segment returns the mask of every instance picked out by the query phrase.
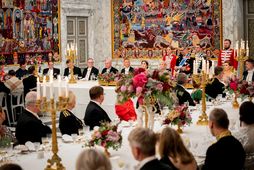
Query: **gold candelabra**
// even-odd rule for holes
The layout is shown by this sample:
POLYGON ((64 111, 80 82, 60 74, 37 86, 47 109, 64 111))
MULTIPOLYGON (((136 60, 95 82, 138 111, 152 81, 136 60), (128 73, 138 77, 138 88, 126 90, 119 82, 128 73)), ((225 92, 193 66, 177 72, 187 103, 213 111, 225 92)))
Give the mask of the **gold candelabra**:
POLYGON ((246 49, 239 49, 238 52, 239 50, 239 54, 236 59, 239 63, 239 78, 241 81, 243 77, 241 76, 243 76, 244 68, 244 64, 245 62, 248 58, 247 54, 246 56, 247 52, 246 54, 246 49))
MULTIPOLYGON (((74 44, 72 44, 69 46, 68 44, 67 49, 67 56, 66 58, 71 60, 72 63, 74 63, 74 59, 75 60, 77 56, 76 57, 77 51, 77 45, 75 49, 74 47, 74 44)), ((74 67, 70 69, 70 75, 69 84, 73 84, 77 83, 77 82, 74 76, 74 67)))
POLYGON ((48 102, 46 97, 42 97, 41 99, 38 99, 36 103, 38 108, 40 108, 41 111, 45 112, 49 112, 51 113, 52 125, 52 151, 53 155, 51 159, 48 159, 46 168, 44 169, 47 170, 65 170, 65 167, 62 165, 61 160, 57 153, 58 153, 58 146, 56 130, 56 112, 59 111, 65 110, 67 107, 68 99, 69 98, 60 96, 59 99, 59 101, 55 102, 55 101, 52 97, 48 102))
POLYGON ((197 81, 197 79, 200 79, 201 77, 201 81, 202 95, 202 112, 200 116, 199 115, 199 120, 197 121, 197 125, 208 125, 208 117, 206 113, 206 94, 205 92, 206 86, 209 80, 208 74, 206 74, 203 70, 200 75, 201 76, 197 75, 193 75, 193 79, 197 81))

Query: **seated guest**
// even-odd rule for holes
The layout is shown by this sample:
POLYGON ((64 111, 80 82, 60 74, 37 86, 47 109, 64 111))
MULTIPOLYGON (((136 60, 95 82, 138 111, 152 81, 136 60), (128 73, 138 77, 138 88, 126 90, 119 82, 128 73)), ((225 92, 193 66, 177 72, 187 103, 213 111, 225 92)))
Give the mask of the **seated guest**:
POLYGON ((201 83, 198 79, 199 82, 198 82, 194 79, 192 79, 192 84, 194 88, 194 89, 191 94, 192 99, 197 103, 199 103, 202 98, 202 94, 201 83))
POLYGON ((245 63, 246 71, 244 71, 243 76, 243 80, 245 80, 249 83, 254 82, 254 61, 253 59, 249 59, 245 61, 245 63))
POLYGON ((213 136, 215 136, 217 140, 217 142, 211 145, 207 150, 206 155, 205 162, 202 168, 202 170, 224 170, 228 169, 237 170, 242 170, 244 165, 245 157, 245 152, 242 145, 236 138, 232 136, 230 131, 228 130, 229 122, 228 116, 224 110, 215 108, 211 112, 209 116, 209 122, 208 124, 211 132, 213 136))
POLYGON ((241 126, 238 132, 237 131, 234 135, 242 144, 246 154, 245 165, 244 169, 249 169, 254 168, 254 142, 253 144, 254 138, 254 116, 253 112, 254 108, 254 103, 253 103, 249 101, 242 103, 239 110, 241 126))
POLYGON ((87 106, 85 113, 84 121, 86 125, 90 126, 91 131, 95 126, 100 126, 100 123, 103 122, 111 122, 111 121, 107 114, 101 106, 101 105, 104 100, 104 89, 100 86, 93 86, 89 91, 90 98, 91 100, 87 106))
POLYGON ((144 60, 142 60, 141 63, 141 68, 145 68, 143 69, 148 70, 149 69, 149 65, 148 61, 144 60))
POLYGON ((10 89, 7 87, 6 86, 4 82, 2 81, 0 81, 0 92, 3 92, 9 94, 10 93, 10 89))
POLYGON ((226 61, 225 63, 224 61, 223 68, 223 73, 222 82, 227 86, 230 82, 230 81, 233 77, 234 76, 232 68, 231 63, 230 61, 226 61))
POLYGON ((87 67, 84 69, 82 77, 86 80, 92 80, 90 79, 94 80, 96 79, 99 73, 99 70, 98 69, 94 67, 94 60, 91 58, 90 57, 87 61, 87 67))
POLYGON ((112 167, 110 161, 107 156, 103 153, 95 149, 91 149, 86 149, 80 154, 76 163, 76 170, 112 170, 112 167))
POLYGON ((55 77, 53 78, 57 78, 58 75, 60 75, 60 69, 56 68, 54 68, 54 62, 52 61, 48 61, 48 68, 45 68, 43 71, 43 75, 49 75, 51 74, 55 77))
POLYGON ((20 116, 17 122, 16 131, 16 137, 18 141, 19 144, 24 144, 28 141, 35 142, 42 142, 41 139, 42 137, 46 137, 47 134, 51 134, 51 129, 47 126, 43 124, 38 115, 40 111, 36 104, 37 93, 32 91, 26 95, 25 100, 25 106, 26 106, 23 112, 20 116))
POLYGON ((74 134, 78 134, 79 130, 79 129, 83 129, 83 125, 82 121, 78 118, 72 113, 72 109, 75 108, 76 102, 76 97, 72 91, 70 91, 69 94, 69 98, 67 106, 67 109, 60 112, 59 124, 59 128, 62 134, 67 134, 69 135, 74 134))
POLYGON ((169 127, 165 127, 162 131, 160 135, 159 144, 159 153, 161 158, 161 162, 165 163, 171 167, 175 170, 197 170, 197 164, 195 160, 193 155, 191 153, 185 146, 182 140, 180 135, 173 129, 169 127))
POLYGON ((17 71, 16 69, 16 77, 20 79, 21 79, 27 75, 28 75, 28 70, 26 70, 26 63, 27 62, 24 61, 20 62, 20 67, 17 71))
POLYGON ((219 67, 215 67, 215 75, 212 81, 206 85, 206 89, 205 90, 206 94, 213 98, 216 98, 218 94, 226 95, 224 93, 225 85, 222 83, 221 82, 223 75, 223 68, 218 66, 219 67))
POLYGON ((168 68, 167 70, 167 65, 165 61, 161 61, 159 65, 159 71, 162 72, 166 72, 164 71, 169 72, 168 68))
POLYGON ((155 153, 155 147, 157 138, 155 133, 151 130, 147 128, 143 128, 139 127, 132 130, 129 135, 128 138, 132 153, 134 157, 139 163, 135 169, 142 170, 171 170, 172 168, 168 165, 161 162, 156 158, 155 153))
POLYGON ((18 91, 23 91, 23 82, 15 76, 16 74, 14 70, 9 70, 8 74, 10 78, 9 79, 5 81, 5 86, 10 89, 11 92, 18 91))
POLYGON ((124 63, 124 67, 121 71, 122 74, 126 74, 133 73, 134 72, 134 68, 130 66, 130 60, 127 58, 125 58, 123 62, 124 62, 123 65, 124 63))
POLYGON ((29 76, 23 79, 24 92, 24 96, 26 96, 26 94, 37 87, 37 77, 35 75, 36 73, 35 66, 30 66, 28 69, 29 76))
POLYGON ((15 137, 9 129, 4 125, 3 126, 3 122, 6 120, 6 116, 3 110, 2 109, 1 105, 0 108, 0 142, 2 138, 5 137, 9 138, 12 142, 15 142, 16 141, 15 137))
POLYGON ((112 67, 112 59, 111 58, 107 58, 105 61, 105 69, 104 67, 101 74, 107 73, 111 73, 116 74, 118 71, 116 68, 112 67))
POLYGON ((5 163, 7 164, 2 164, 4 165, 0 166, 0 170, 22 170, 22 169, 19 165, 12 163, 5 163))
POLYGON ((78 77, 82 77, 81 70, 79 67, 74 66, 74 64, 69 58, 66 62, 67 66, 67 68, 65 68, 64 72, 64 76, 67 76, 65 77, 70 76, 68 75, 72 72, 70 71, 73 70, 73 75, 77 75, 78 77))
POLYGON ((188 102, 190 106, 195 106, 195 104, 192 98, 191 99, 191 95, 185 90, 184 86, 187 82, 188 81, 187 77, 185 73, 179 73, 177 79, 177 84, 175 88, 176 94, 178 98, 179 102, 179 105, 181 105, 185 103, 186 102, 188 102))

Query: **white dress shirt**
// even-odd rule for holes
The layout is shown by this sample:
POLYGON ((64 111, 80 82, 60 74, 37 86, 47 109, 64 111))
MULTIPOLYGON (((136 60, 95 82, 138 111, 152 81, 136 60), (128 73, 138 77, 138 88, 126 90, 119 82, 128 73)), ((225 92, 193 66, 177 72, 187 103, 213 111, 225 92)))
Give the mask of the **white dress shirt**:
POLYGON ((87 68, 87 72, 85 78, 85 80, 89 80, 89 78, 91 71, 92 68, 87 68))
POLYGON ((252 82, 252 78, 254 73, 254 69, 250 70, 249 70, 247 75, 246 80, 249 84, 250 83, 252 82))
POLYGON ((130 67, 126 68, 125 69, 125 73, 123 74, 129 74, 129 71, 130 67))

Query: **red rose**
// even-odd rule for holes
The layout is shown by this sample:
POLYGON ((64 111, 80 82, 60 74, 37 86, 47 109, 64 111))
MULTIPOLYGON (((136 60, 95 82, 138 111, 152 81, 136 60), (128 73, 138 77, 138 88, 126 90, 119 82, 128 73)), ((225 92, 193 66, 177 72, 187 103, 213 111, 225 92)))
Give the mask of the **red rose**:
POLYGON ((237 83, 234 81, 230 83, 230 88, 235 91, 237 90, 237 83))
POLYGON ((108 134, 109 130, 106 130, 102 132, 102 136, 106 136, 108 134))
POLYGON ((154 70, 152 75, 152 79, 156 79, 157 81, 159 78, 159 70, 154 70))
POLYGON ((182 125, 185 125, 186 121, 183 120, 182 123, 182 125))
POLYGON ((134 71, 134 76, 135 76, 146 71, 145 70, 144 68, 136 68, 134 71))
POLYGON ((167 91, 170 90, 171 86, 167 83, 163 83, 163 91, 167 91))
POLYGON ((144 87, 148 80, 146 75, 144 74, 146 73, 141 73, 133 77, 133 84, 135 90, 137 87, 144 87))

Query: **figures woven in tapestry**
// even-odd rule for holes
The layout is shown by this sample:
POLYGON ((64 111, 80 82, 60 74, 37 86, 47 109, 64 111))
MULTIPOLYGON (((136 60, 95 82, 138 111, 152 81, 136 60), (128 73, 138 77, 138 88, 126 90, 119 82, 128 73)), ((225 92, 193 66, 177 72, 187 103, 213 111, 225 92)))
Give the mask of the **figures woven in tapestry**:
POLYGON ((220 18, 221 13, 220 6, 220 0, 112 0, 112 23, 113 45, 113 54, 114 58, 162 58, 163 55, 168 47, 176 49, 185 49, 187 48, 191 50, 199 43, 204 48, 212 50, 220 49, 220 23, 221 25, 220 18))
POLYGON ((0 39, 1 61, 3 61, 7 64, 17 64, 24 60, 30 61, 32 57, 35 63, 37 60, 41 60, 46 61, 49 52, 53 53, 51 54, 56 57, 55 60, 59 60, 59 54, 58 17, 58 0, 0 0, 0 39))

